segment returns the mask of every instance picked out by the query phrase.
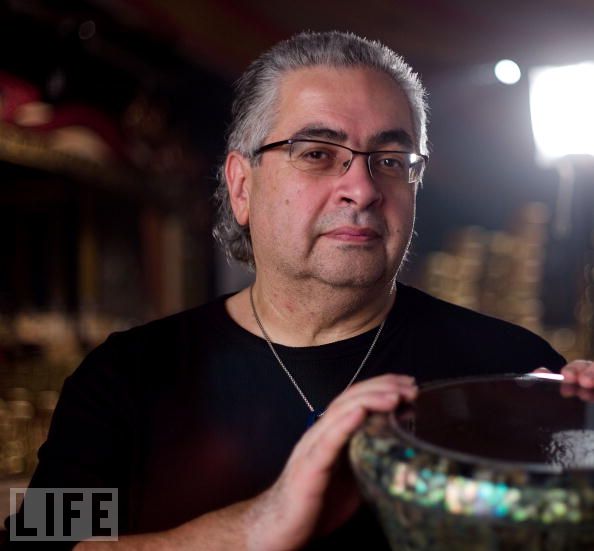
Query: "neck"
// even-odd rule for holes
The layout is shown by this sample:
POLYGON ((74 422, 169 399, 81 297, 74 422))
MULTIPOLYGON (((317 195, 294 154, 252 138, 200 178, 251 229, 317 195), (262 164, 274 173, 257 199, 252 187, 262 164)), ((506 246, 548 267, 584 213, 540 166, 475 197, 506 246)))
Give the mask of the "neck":
MULTIPOLYGON (((257 277, 252 289, 255 308, 264 328, 272 341, 283 345, 296 347, 321 345, 353 337, 378 326, 387 316, 394 303, 395 293, 391 292, 391 281, 371 288, 338 288, 318 282, 307 282, 298 287, 287 290, 277 284, 269 284, 265 277, 257 277)), ((227 307, 232 318, 246 329, 259 336, 263 336, 252 312, 248 288, 227 300, 227 307)))

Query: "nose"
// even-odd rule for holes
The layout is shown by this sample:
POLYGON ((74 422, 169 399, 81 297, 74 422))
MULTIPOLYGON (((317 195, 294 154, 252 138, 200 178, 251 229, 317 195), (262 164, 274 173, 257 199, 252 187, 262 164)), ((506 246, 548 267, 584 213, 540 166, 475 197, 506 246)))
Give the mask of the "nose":
POLYGON ((370 156, 355 154, 349 164, 345 166, 346 170, 341 177, 337 178, 337 200, 342 203, 355 205, 362 210, 381 202, 383 197, 382 192, 378 184, 372 179, 368 160, 370 156))

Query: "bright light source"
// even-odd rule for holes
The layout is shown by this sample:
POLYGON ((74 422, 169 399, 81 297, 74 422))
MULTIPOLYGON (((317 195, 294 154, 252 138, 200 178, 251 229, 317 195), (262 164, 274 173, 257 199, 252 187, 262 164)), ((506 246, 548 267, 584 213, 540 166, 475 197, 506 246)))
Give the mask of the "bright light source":
POLYGON ((516 83, 520 80, 521 76, 521 71, 517 63, 513 61, 508 59, 504 59, 499 61, 494 68, 494 72, 497 79, 501 82, 508 85, 512 85, 516 83))
POLYGON ((537 151, 537 160, 544 164, 550 164, 555 160, 570 154, 585 154, 594 155, 594 62, 587 62, 579 64, 557 67, 544 67, 532 70, 530 74, 530 102, 532 125, 537 151))

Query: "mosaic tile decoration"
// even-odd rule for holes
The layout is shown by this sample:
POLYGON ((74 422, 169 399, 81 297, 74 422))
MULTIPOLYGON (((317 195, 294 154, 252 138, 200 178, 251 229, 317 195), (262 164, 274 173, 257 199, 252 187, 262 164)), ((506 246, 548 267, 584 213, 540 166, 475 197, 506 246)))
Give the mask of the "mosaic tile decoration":
MULTIPOLYGON (((412 551, 500 551, 541 551, 594 550, 594 468, 568 469, 559 464, 531 468, 525 464, 466 457, 460 454, 444 452, 424 443, 402 428, 410 422, 398 423, 398 416, 377 414, 370 416, 351 441, 350 454, 352 464, 363 493, 376 509, 393 549, 412 551)), ((579 432, 568 431, 557 437, 558 441, 572 439, 581 445, 586 442, 586 454, 590 441, 579 432)))

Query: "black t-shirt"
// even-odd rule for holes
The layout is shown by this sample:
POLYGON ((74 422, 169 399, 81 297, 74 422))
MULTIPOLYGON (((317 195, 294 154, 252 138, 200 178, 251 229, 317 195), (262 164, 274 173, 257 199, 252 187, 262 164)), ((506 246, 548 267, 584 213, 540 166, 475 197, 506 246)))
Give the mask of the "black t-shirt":
MULTIPOLYGON (((209 304, 112 336, 92 353, 65 382, 47 441, 39 450, 39 465, 30 484, 34 487, 119 487, 120 533, 143 533, 169 529, 207 512, 253 496, 270 486, 280 473, 292 449, 305 430, 309 410, 263 340, 238 326, 227 314, 222 297, 209 304)), ((477 374, 528 372, 542 365, 557 371, 565 362, 545 341, 525 329, 444 302, 399 283, 395 303, 374 350, 358 380, 389 372, 412 375, 420 382, 477 374)), ((376 333, 376 328, 353 338, 316 347, 295 348, 275 345, 278 353, 314 407, 323 408, 344 389, 366 353, 376 333)), ((346 526, 328 538, 309 547, 325 549, 355 544, 370 548, 386 544, 372 516, 364 509, 346 526)))

